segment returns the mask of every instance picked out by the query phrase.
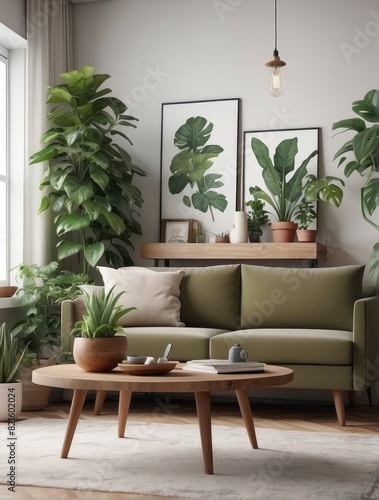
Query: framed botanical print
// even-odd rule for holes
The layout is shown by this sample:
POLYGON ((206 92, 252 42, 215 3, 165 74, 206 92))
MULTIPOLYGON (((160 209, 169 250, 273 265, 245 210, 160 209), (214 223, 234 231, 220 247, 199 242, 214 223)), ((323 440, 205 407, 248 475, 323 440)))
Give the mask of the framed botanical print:
POLYGON ((163 219, 161 223, 161 242, 166 243, 189 243, 193 242, 193 219, 163 219))
POLYGON ((232 226, 237 205, 237 188, 240 183, 240 177, 238 165, 238 145, 240 98, 231 99, 169 103, 162 103, 161 160, 161 219, 194 219, 199 221, 202 233, 209 232, 215 233, 228 230, 232 226))

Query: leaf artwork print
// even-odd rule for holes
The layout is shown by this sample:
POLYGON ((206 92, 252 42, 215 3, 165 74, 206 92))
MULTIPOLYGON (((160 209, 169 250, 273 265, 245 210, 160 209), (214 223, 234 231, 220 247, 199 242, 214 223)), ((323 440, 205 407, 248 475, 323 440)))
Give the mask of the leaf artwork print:
POLYGON ((228 203, 225 195, 219 193, 215 190, 225 185, 220 179, 223 174, 209 173, 209 169, 213 166, 212 158, 218 157, 224 150, 220 145, 206 145, 213 129, 213 123, 208 123, 206 118, 199 116, 190 118, 175 132, 174 145, 181 151, 172 158, 170 167, 171 175, 168 180, 168 187, 171 194, 176 195, 182 193, 187 186, 194 190, 191 196, 183 195, 182 200, 185 206, 194 208, 204 213, 209 212, 214 222, 214 210, 225 211, 228 203))

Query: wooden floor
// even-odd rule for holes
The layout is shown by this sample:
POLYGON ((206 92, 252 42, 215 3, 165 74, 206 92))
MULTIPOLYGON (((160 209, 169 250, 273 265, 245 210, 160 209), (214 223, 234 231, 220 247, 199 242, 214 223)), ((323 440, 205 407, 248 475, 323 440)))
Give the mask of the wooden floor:
MULTIPOLYGON (((354 407, 347 407, 347 415, 346 426, 340 426, 337 421, 333 404, 300 404, 288 403, 276 404, 272 403, 265 404, 252 404, 252 410, 256 427, 315 432, 325 432, 375 434, 379 434, 379 408, 366 405, 361 405, 354 407)), ((128 419, 136 421, 150 421, 177 424, 197 424, 197 418, 195 404, 192 399, 178 399, 155 395, 145 398, 139 395, 133 397, 128 419)), ((1 500, 41 500, 65 500, 69 499, 86 500, 128 500, 135 499, 142 500, 166 498, 168 497, 81 491, 73 490, 27 487, 17 486, 16 493, 1 494, 1 500)), ((243 424, 237 403, 231 402, 212 402, 212 426, 217 424, 242 427, 243 424)), ((64 419, 68 418, 70 402, 64 401, 51 404, 43 411, 21 413, 20 419, 25 419, 33 417, 64 419)), ((113 397, 105 402, 101 415, 93 416, 93 401, 87 401, 81 415, 82 419, 94 419, 117 420, 117 399, 113 397)))

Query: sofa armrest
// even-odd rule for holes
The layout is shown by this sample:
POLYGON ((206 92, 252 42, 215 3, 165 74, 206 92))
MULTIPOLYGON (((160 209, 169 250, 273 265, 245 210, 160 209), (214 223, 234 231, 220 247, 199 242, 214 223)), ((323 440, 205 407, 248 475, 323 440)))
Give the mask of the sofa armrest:
POLYGON ((353 386, 355 391, 363 391, 368 389, 379 377, 379 296, 374 296, 356 300, 354 307, 353 331, 354 351, 353 386))
POLYGON ((61 346, 63 352, 72 352, 73 338, 70 334, 75 322, 75 311, 74 302, 71 300, 64 300, 61 304, 61 346))

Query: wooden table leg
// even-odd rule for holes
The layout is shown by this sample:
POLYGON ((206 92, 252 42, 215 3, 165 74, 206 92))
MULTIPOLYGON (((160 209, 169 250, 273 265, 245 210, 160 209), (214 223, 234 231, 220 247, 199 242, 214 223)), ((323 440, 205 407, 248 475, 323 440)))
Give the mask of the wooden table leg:
POLYGON ((86 395, 87 395, 87 390, 79 389, 75 389, 74 392, 70 410, 66 432, 61 452, 61 458, 67 458, 80 415, 86 395))
POLYGON ((95 415, 99 415, 103 406, 107 392, 108 391, 98 390, 97 389, 96 394, 94 409, 94 413, 95 415))
POLYGON ((254 422, 249 400, 245 390, 241 389, 235 390, 239 405, 240 409, 250 441, 252 448, 257 449, 258 445, 255 431, 254 422))
POLYGON ((212 442, 211 419, 211 415, 210 392, 195 392, 195 398, 199 423, 202 450, 205 472, 207 474, 213 474, 213 461, 212 442))
POLYGON ((121 390, 119 394, 119 398, 118 421, 118 437, 123 438, 125 434, 126 423, 130 405, 132 393, 133 392, 129 391, 121 390))

